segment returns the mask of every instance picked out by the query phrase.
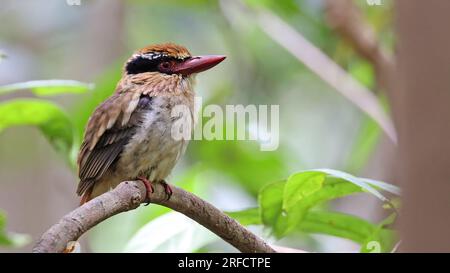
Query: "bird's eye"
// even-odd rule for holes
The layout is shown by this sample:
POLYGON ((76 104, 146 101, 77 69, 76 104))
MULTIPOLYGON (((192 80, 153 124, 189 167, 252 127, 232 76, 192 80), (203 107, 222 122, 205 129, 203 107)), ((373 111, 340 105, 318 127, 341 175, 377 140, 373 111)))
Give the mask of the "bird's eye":
POLYGON ((159 70, 162 72, 170 72, 170 71, 172 67, 172 63, 168 61, 164 61, 159 64, 159 70))

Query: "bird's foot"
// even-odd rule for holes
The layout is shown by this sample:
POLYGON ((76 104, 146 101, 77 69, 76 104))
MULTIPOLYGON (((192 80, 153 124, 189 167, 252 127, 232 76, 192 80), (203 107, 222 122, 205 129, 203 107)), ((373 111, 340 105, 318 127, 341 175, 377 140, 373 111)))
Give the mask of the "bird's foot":
POLYGON ((141 181, 144 185, 146 189, 146 197, 147 203, 144 205, 147 206, 150 204, 150 193, 153 193, 154 191, 154 189, 151 183, 147 178, 143 177, 138 177, 137 179, 141 181))
POLYGON ((162 180, 161 183, 163 185, 165 192, 167 195, 167 199, 168 201, 171 197, 173 193, 173 191, 171 187, 166 181, 162 180))

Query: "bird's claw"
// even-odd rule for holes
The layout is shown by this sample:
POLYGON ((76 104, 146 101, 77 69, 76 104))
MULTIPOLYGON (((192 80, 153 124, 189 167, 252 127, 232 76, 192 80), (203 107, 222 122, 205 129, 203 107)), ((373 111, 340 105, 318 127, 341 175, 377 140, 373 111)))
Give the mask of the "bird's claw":
POLYGON ((137 179, 141 181, 144 185, 146 189, 146 197, 147 203, 144 205, 147 206, 150 204, 150 193, 153 193, 154 191, 154 189, 151 183, 147 178, 143 177, 138 177, 137 179))
POLYGON ((167 193, 167 199, 165 200, 169 200, 171 197, 173 193, 173 191, 171 187, 167 182, 163 180, 162 182, 161 180, 161 184, 163 185, 166 195, 167 193))

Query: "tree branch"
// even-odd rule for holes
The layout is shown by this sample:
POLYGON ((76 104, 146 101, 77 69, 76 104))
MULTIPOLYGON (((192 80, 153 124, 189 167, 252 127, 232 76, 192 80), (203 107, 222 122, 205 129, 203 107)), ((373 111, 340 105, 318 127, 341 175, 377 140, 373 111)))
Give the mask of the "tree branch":
MULTIPOLYGON (((75 241, 83 234, 91 228, 110 217, 119 213, 135 209, 142 203, 145 202, 146 191, 143 183, 135 181, 126 181, 118 185, 115 189, 95 198, 66 215, 56 224, 44 233, 33 249, 33 253, 63 252, 70 241, 75 241)), ((163 187, 159 184, 154 185, 155 191, 151 195, 151 203, 157 204, 170 208, 183 214, 199 223, 235 247, 242 252, 265 253, 275 252, 275 250, 257 236, 209 203, 194 195, 179 188, 172 186, 173 194, 168 201, 163 187)))

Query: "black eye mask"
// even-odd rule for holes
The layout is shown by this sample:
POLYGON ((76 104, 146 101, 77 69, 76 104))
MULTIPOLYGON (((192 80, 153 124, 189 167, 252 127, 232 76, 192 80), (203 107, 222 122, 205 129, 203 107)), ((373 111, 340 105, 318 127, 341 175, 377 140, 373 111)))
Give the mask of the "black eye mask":
POLYGON ((128 62, 125 69, 128 74, 137 74, 147 72, 160 72, 169 74, 171 73, 167 69, 161 70, 160 64, 167 62, 176 62, 183 61, 169 56, 166 54, 157 52, 155 53, 151 53, 139 55, 132 59, 128 62))

